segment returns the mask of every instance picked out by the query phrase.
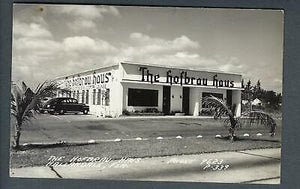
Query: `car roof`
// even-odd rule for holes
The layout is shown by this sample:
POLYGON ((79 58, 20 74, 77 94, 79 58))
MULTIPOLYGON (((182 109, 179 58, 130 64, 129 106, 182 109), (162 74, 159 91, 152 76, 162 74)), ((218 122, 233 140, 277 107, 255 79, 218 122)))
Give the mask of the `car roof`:
POLYGON ((73 99, 75 98, 69 97, 56 97, 56 99, 73 99))
POLYGON ((68 99, 77 100, 77 99, 69 97, 56 97, 58 98, 54 98, 50 100, 61 100, 68 99))

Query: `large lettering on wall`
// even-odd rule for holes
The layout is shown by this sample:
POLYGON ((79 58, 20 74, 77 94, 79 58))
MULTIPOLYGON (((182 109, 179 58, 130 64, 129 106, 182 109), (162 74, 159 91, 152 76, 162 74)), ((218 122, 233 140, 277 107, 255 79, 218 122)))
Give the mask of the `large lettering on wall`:
POLYGON ((112 73, 110 72, 106 72, 104 73, 96 73, 91 75, 79 76, 75 76, 72 78, 66 78, 65 82, 65 86, 66 88, 75 87, 86 86, 90 86, 104 84, 108 83, 111 81, 111 77, 112 73))
POLYGON ((180 85, 190 85, 209 86, 213 86, 217 88, 220 87, 227 87, 231 88, 235 87, 234 81, 231 80, 219 78, 217 74, 213 75, 212 78, 202 77, 195 77, 189 76, 187 71, 184 71, 180 72, 180 75, 176 75, 172 73, 172 70, 167 70, 164 76, 158 75, 160 74, 151 73, 149 69, 146 67, 139 67, 139 70, 141 74, 141 81, 144 82, 148 82, 152 84, 155 83, 166 83, 171 85, 175 84, 180 85), (163 76, 164 80, 162 78, 163 76), (208 84, 211 83, 210 85, 208 84))

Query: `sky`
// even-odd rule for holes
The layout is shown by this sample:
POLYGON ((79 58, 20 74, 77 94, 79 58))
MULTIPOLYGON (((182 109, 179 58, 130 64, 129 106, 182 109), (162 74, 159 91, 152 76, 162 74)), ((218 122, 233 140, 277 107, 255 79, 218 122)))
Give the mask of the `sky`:
POLYGON ((259 79, 264 89, 282 93, 283 41, 283 22, 284 12, 277 10, 239 9, 196 8, 150 7, 71 5, 15 4, 13 10, 13 38, 12 61, 12 81, 23 81, 33 88, 39 83, 62 76, 115 64, 121 61, 127 61, 159 65, 228 72, 241 73, 245 82, 250 79, 254 86, 259 79))

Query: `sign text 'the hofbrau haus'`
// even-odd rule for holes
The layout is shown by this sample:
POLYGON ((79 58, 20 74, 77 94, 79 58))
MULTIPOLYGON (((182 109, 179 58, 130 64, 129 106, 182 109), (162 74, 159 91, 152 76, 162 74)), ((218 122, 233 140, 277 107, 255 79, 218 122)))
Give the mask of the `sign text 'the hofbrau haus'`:
MULTIPOLYGON (((141 81, 144 82, 150 82, 151 84, 156 83, 167 83, 171 85, 175 84, 184 85, 192 85, 209 86, 208 83, 209 78, 205 78, 197 77, 197 78, 189 76, 187 71, 183 71, 178 75, 173 75, 171 69, 166 72, 165 80, 163 82, 161 76, 158 74, 151 73, 147 67, 139 67, 139 71, 141 72, 141 81)), ((226 80, 219 79, 217 74, 216 74, 211 78, 212 82, 212 86, 217 87, 215 88, 222 87, 228 87, 233 88, 234 86, 234 81, 226 80)))

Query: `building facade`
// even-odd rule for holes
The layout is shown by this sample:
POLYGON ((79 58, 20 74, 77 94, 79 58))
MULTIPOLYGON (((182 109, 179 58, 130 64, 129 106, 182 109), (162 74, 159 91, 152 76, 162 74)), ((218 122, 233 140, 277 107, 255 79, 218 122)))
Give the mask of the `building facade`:
POLYGON ((122 62, 115 65, 66 76, 57 79, 62 90, 58 92, 57 96, 66 96, 76 98, 80 103, 84 103, 90 105, 90 113, 102 116, 118 117, 125 112, 138 112, 153 109, 166 115, 176 112, 181 112, 187 115, 199 116, 202 112, 208 108, 202 105, 202 98, 211 95, 221 98, 227 102, 234 110, 236 116, 240 116, 241 112, 241 104, 242 76, 238 74, 214 72, 188 69, 182 68, 176 68, 126 62, 122 62))

